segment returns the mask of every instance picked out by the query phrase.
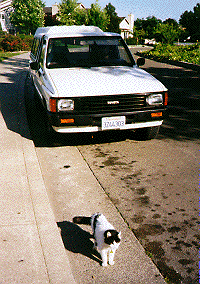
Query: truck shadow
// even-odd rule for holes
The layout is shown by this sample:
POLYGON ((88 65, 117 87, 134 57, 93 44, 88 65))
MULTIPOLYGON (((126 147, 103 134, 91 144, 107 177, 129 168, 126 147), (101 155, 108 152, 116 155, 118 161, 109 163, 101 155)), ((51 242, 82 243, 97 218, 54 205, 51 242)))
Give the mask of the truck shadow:
POLYGON ((82 228, 75 224, 67 221, 62 221, 64 222, 58 222, 57 224, 61 231, 61 236, 66 250, 70 251, 77 254, 78 253, 83 255, 101 264, 101 257, 99 253, 95 250, 93 248, 93 243, 90 239, 94 237, 88 232, 82 229, 82 228))

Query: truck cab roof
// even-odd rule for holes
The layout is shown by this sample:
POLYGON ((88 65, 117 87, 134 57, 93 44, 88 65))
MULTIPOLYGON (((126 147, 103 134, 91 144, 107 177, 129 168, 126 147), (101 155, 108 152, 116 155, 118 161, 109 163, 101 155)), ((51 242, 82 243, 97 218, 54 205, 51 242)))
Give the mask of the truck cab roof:
POLYGON ((73 25, 75 26, 61 26, 43 27, 39 28, 36 30, 35 37, 40 37, 45 36, 48 38, 70 37, 92 36, 120 36, 119 34, 107 32, 103 32, 100 28, 93 26, 77 26, 73 25))

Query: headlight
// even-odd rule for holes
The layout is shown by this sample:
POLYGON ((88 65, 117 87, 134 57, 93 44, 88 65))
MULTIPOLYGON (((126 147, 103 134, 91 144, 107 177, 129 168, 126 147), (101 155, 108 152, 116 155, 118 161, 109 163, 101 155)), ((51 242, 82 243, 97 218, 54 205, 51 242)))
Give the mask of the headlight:
POLYGON ((74 102, 73 100, 65 99, 59 99, 57 105, 58 111, 70 111, 74 110, 74 102))
POLYGON ((148 105, 159 105, 163 104, 163 95, 161 94, 152 94, 148 96, 147 95, 146 101, 148 105))

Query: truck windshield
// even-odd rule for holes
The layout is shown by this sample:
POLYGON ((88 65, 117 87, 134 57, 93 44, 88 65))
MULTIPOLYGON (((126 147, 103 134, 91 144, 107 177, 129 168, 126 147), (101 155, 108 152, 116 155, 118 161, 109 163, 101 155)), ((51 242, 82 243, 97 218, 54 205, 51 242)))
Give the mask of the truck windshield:
POLYGON ((126 46, 123 41, 120 37, 77 37, 73 38, 53 38, 49 40, 48 47, 46 62, 47 68, 59 68, 82 67, 88 67, 111 66, 132 66, 135 64, 134 60, 126 46))

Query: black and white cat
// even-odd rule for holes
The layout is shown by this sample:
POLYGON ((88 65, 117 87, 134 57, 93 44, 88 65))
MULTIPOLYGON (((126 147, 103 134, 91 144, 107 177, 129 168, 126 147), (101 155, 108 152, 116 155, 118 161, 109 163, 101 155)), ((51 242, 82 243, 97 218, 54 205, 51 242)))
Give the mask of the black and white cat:
POLYGON ((115 253, 119 246, 121 241, 121 232, 117 232, 111 224, 109 223, 104 215, 100 213, 95 213, 90 217, 81 217, 83 216, 73 218, 73 222, 79 224, 90 224, 92 228, 95 241, 94 248, 98 250, 101 255, 102 259, 102 266, 106 267, 108 262, 110 265, 114 265, 114 257, 115 253))

